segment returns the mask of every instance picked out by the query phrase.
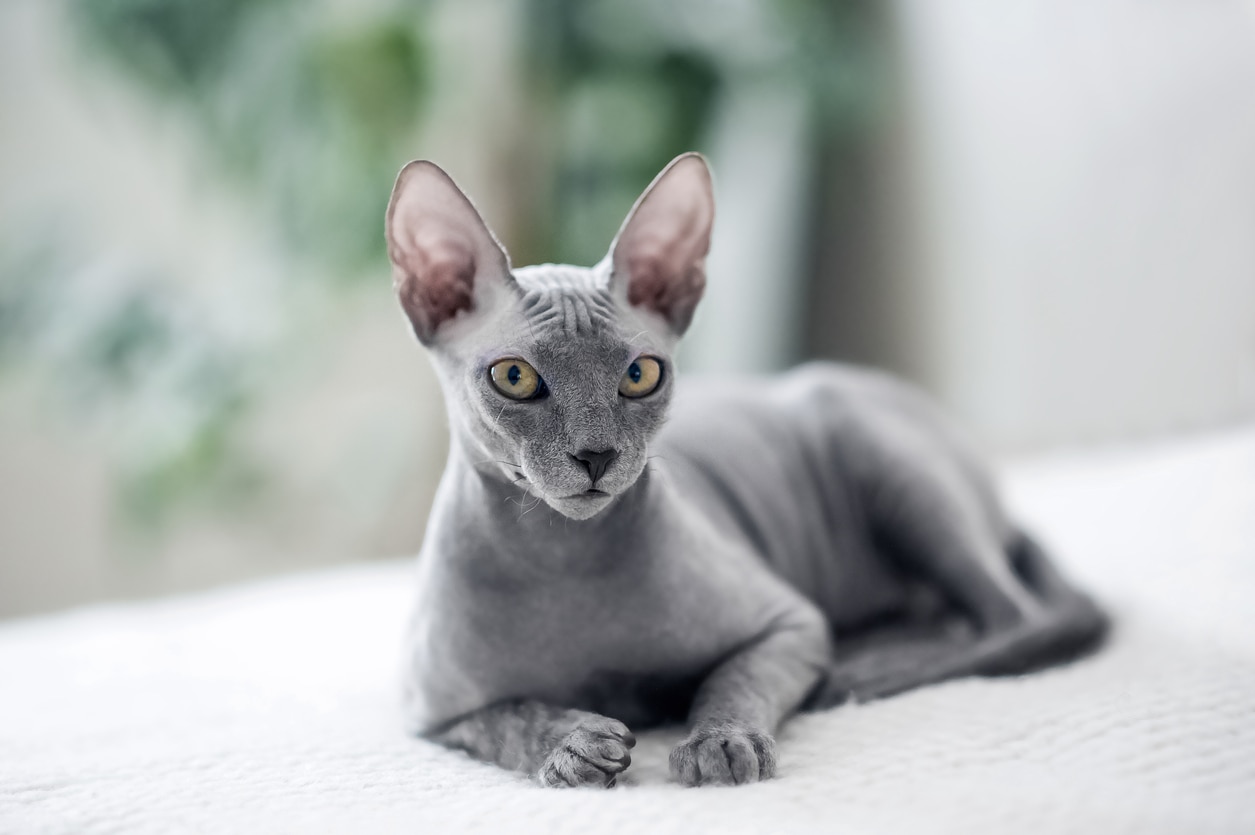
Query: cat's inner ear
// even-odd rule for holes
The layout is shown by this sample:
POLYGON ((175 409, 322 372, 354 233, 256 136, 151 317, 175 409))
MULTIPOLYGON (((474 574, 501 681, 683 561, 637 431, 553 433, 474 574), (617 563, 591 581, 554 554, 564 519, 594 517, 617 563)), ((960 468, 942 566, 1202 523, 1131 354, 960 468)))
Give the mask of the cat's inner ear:
POLYGON ((616 289, 625 292, 628 303, 661 315, 677 335, 686 331, 705 286, 705 260, 709 251, 714 214, 714 201, 711 175, 704 159, 695 152, 676 157, 655 179, 638 200, 622 226, 611 247, 612 283, 616 289))
POLYGON ((442 169, 427 160, 408 163, 399 174, 386 214, 386 234, 388 253, 393 266, 394 288, 418 338, 427 345, 436 342, 443 326, 464 315, 492 306, 513 284, 508 257, 468 198, 442 169))

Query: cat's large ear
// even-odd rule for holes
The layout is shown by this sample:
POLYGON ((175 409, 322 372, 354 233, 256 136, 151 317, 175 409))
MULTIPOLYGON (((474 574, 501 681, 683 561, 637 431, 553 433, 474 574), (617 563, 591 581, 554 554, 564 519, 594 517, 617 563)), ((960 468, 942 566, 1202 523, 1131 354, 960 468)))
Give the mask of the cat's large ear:
POLYGON ((392 263, 394 288, 418 338, 425 344, 435 343, 443 326, 458 319, 460 314, 491 308, 514 289, 508 256, 465 194, 441 168, 426 160, 407 163, 398 176, 386 213, 386 234, 388 253, 392 263))
POLYGON ((711 174, 703 156, 688 152, 669 163, 637 200, 611 246, 612 284, 618 292, 626 291, 627 302, 662 315, 677 336, 686 330, 705 287, 705 259, 709 251, 714 214, 714 201, 711 174))

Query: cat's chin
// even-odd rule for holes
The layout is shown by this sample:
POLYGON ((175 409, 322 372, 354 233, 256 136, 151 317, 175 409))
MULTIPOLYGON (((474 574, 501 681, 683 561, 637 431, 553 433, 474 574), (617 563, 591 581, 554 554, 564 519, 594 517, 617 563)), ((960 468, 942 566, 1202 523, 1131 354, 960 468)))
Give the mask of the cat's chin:
POLYGON ((607 492, 591 492, 567 497, 547 499, 546 503, 559 513, 568 518, 576 520, 585 520, 593 517, 608 507, 615 497, 607 492))

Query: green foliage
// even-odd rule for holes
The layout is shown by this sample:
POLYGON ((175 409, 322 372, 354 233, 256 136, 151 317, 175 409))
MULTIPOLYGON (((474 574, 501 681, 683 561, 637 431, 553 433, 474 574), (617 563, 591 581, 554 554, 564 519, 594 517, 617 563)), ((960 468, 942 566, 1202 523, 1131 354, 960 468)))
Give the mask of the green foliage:
POLYGON ((195 94, 221 78, 236 44, 252 18, 265 8, 282 4, 286 0, 79 0, 70 8, 89 38, 133 77, 153 89, 176 95, 195 94))
POLYGON ((138 386, 160 356, 172 347, 171 343, 176 335, 171 332, 169 320, 158 307, 153 296, 136 291, 125 296, 110 315, 84 334, 83 348, 79 354, 83 359, 82 375, 99 396, 111 391, 131 390, 138 386))
POLYGON ((191 433, 175 448, 161 456, 142 456, 122 468, 123 476, 120 483, 119 508, 132 528, 149 531, 160 530, 172 521, 177 510, 196 504, 237 511, 260 494, 266 483, 265 472, 237 447, 239 424, 245 412, 245 399, 228 397, 216 401, 214 410, 203 415, 191 433))
POLYGON ((309 73, 315 98, 324 98, 327 107, 337 111, 336 117, 355 127, 364 151, 385 151, 390 138, 407 134, 418 116, 421 93, 425 85, 423 51, 411 28, 390 20, 375 23, 359 31, 324 33, 312 42, 309 54, 309 73), (376 142, 385 147, 371 147, 376 142))
POLYGON ((211 0, 72 0, 69 8, 90 54, 100 57, 137 88, 186 113, 196 124, 206 159, 260 209, 294 252, 329 266, 328 275, 359 276, 381 260, 379 216, 400 159, 406 157, 426 99, 428 71, 419 13, 409 4, 394 4, 353 19, 348 24, 332 19, 324 6, 311 8, 281 0, 211 0))
MULTIPOLYGON (((94 67, 103 64, 134 90, 193 124, 207 179, 231 184, 242 201, 299 259, 324 266, 313 274, 343 281, 371 274, 383 259, 380 219, 400 159, 407 158, 428 92, 428 60, 423 38, 421 9, 413 3, 384 4, 341 20, 333 8, 271 0, 68 0, 69 15, 94 67)), ((0 295, 0 316, 11 346, 34 335, 18 333, 44 317, 77 318, 72 341, 43 359, 56 367, 50 378, 79 418, 107 425, 115 414, 146 415, 161 424, 147 437, 127 437, 116 444, 122 512, 138 528, 158 529, 180 509, 195 504, 223 505, 257 493, 266 479, 240 446, 240 427, 257 397, 246 370, 257 364, 256 347, 232 344, 189 311, 196 301, 177 295, 178 282, 154 282, 135 275, 120 280, 113 296, 93 311, 76 310, 69 290, 47 300, 49 282, 24 281, 26 266, 0 295)))
POLYGON ((158 276, 85 268, 70 242, 33 234, 0 246, 0 370, 14 376, 40 379, 43 406, 54 409, 73 434, 93 434, 104 439, 118 478, 120 519, 134 529, 156 530, 172 520, 175 511, 193 504, 235 506, 257 493, 264 479, 240 446, 238 428, 250 405, 248 347, 230 342, 215 330, 213 317, 193 299, 171 291, 171 282, 158 276))
POLYGON ((692 0, 642 0, 633 4, 606 0, 529 0, 526 54, 539 102, 551 102, 558 128, 553 156, 556 175, 548 257, 588 264, 598 259, 634 197, 662 165, 681 152, 706 149, 711 122, 720 95, 732 84, 763 77, 802 91, 810 103, 817 144, 830 136, 865 131, 886 98, 885 41, 876 5, 869 0, 783 0, 738 4, 727 13, 742 20, 739 28, 708 19, 712 6, 692 0))
POLYGON ((554 212, 557 234, 551 258, 576 263, 592 263, 600 258, 630 204, 661 167, 681 151, 701 147, 701 135, 719 80, 709 66, 698 57, 681 54, 662 54, 647 72, 611 65, 565 82, 560 116, 562 149, 557 164, 557 191, 554 212))

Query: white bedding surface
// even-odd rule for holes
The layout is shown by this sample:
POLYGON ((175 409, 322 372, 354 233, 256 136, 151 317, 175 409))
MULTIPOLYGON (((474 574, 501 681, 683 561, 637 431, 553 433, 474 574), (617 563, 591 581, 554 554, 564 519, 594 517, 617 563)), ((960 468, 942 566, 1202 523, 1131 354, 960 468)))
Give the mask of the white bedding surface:
POLYGON ((1067 668, 1016 680, 960 681, 879 703, 796 718, 780 734, 781 776, 765 784, 731 789, 682 789, 666 782, 666 754, 678 731, 643 734, 629 774, 615 790, 554 791, 403 735, 396 704, 399 639, 409 597, 409 563, 373 564, 146 604, 103 607, 0 625, 0 832, 356 832, 899 832, 1255 832, 1255 427, 1242 431, 1152 447, 1021 462, 1005 470, 1010 500, 1075 578, 1105 600, 1119 621, 1112 644, 1098 657, 1067 668))

